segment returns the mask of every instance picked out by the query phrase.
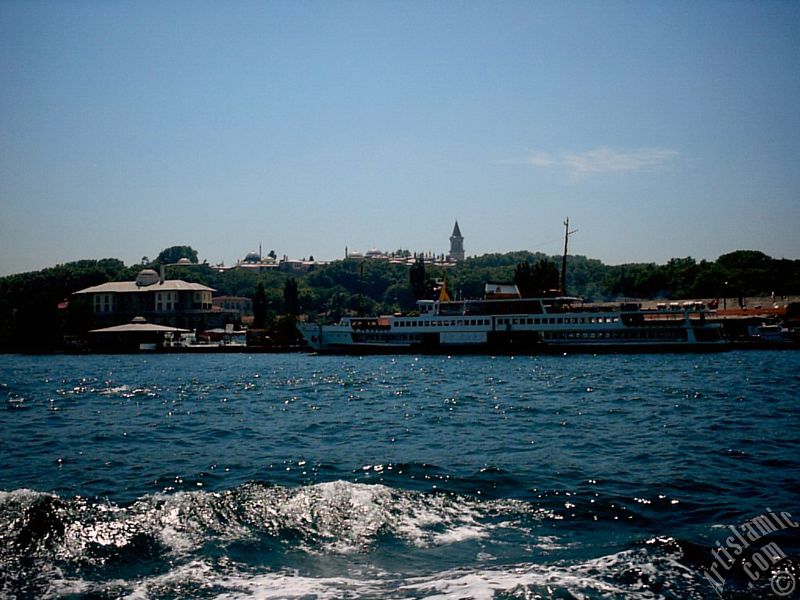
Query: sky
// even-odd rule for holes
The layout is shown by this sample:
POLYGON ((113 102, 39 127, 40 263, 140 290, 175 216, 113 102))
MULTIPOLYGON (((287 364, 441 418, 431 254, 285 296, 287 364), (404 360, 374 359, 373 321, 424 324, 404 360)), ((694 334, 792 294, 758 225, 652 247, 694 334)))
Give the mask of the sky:
POLYGON ((792 1, 659 2, 569 1, 205 1, 0 0, 0 276, 77 260, 113 257, 132 265, 172 245, 190 245, 208 262, 231 264, 257 248, 294 258, 337 259, 346 249, 447 253, 454 222, 458 219, 467 255, 525 250, 561 253, 565 217, 571 221, 570 251, 609 263, 664 262, 676 256, 711 260, 737 249, 759 250, 777 258, 800 258, 800 3, 792 1))

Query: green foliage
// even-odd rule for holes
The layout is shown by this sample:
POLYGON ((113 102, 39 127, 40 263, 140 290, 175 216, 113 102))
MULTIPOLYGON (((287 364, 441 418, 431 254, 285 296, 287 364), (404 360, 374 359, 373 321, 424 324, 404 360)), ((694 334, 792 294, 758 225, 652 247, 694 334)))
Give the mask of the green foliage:
POLYGON ((430 294, 426 274, 424 260, 422 257, 418 257, 410 268, 409 273, 409 281, 412 295, 415 300, 419 300, 427 298, 430 294))
POLYGON ((128 268, 118 259, 83 260, 56 266, 36 272, 17 274, 0 279, 0 351, 52 351, 60 348, 63 336, 78 332, 87 321, 85 308, 80 300, 70 297, 75 291, 110 281, 133 279, 140 267, 128 268), (68 305, 64 308, 59 308, 59 304, 66 300, 68 305))
POLYGON ((285 314, 293 316, 299 314, 299 298, 297 281, 292 277, 287 280, 284 285, 284 289, 283 293, 284 297, 284 310, 285 314))
POLYGON ((184 246, 172 246, 161 251, 155 261, 157 265, 176 263, 183 258, 189 259, 190 262, 194 263, 198 263, 198 252, 190 246, 184 246))
POLYGON ((533 265, 527 262, 522 262, 517 265, 514 274, 513 281, 517 286, 522 296, 527 298, 545 295, 549 292, 558 288, 559 280, 559 272, 555 264, 550 259, 540 259, 533 265))

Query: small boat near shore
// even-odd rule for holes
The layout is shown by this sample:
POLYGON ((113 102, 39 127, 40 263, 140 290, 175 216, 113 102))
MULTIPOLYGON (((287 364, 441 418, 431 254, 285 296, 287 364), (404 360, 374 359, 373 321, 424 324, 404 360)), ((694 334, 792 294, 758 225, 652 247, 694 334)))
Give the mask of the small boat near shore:
POLYGON ((518 353, 689 352, 718 351, 729 349, 730 345, 723 337, 721 326, 708 320, 713 311, 700 301, 646 308, 639 303, 626 302, 615 304, 584 303, 580 298, 572 296, 522 298, 515 286, 486 284, 484 299, 451 301, 445 297, 439 300, 419 300, 414 314, 367 317, 344 316, 337 324, 299 323, 298 328, 310 347, 318 353, 368 354, 383 353, 477 353, 500 354, 518 353))

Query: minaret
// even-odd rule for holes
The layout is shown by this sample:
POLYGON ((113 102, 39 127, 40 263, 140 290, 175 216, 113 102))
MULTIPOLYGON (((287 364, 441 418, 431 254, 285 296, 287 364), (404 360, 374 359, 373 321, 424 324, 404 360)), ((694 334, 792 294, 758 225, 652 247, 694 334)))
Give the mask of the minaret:
POLYGON ((458 223, 456 220, 452 235, 450 237, 450 251, 448 255, 448 260, 457 261, 463 261, 465 258, 465 253, 463 243, 464 238, 461 234, 458 223))

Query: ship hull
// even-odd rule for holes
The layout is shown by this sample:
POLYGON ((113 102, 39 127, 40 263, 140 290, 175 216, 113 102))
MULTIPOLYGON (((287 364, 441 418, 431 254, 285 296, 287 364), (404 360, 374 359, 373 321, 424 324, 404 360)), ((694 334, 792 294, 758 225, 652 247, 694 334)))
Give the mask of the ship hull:
POLYGON ((360 355, 429 354, 438 355, 496 355, 577 354, 648 353, 682 353, 691 352, 702 353, 726 351, 731 348, 730 342, 720 339, 706 342, 698 341, 664 341, 634 340, 619 342, 578 341, 569 343, 549 342, 545 341, 541 332, 521 332, 514 334, 502 332, 487 332, 483 341, 464 343, 442 341, 439 333, 427 333, 412 341, 395 340, 389 335, 382 341, 359 341, 354 333, 342 331, 338 326, 306 326, 301 331, 312 350, 319 354, 360 355))

